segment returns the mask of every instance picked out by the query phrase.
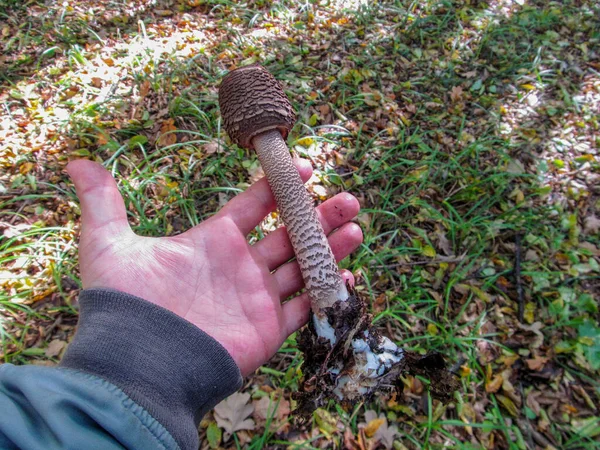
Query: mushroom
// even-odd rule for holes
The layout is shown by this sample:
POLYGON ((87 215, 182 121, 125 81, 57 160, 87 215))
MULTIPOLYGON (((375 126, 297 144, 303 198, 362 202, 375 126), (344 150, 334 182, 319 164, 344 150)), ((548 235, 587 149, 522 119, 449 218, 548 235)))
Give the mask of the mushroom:
POLYGON ((242 147, 256 151, 272 191, 295 253, 311 302, 312 318, 309 322, 309 329, 300 335, 299 344, 305 355, 304 373, 305 380, 299 394, 300 410, 306 413, 321 405, 329 398, 336 398, 343 402, 354 403, 371 395, 379 389, 392 387, 411 358, 405 351, 371 327, 371 320, 364 303, 352 288, 346 286, 339 272, 338 267, 309 195, 293 163, 285 140, 296 119, 294 111, 279 82, 264 68, 257 64, 236 69, 225 76, 219 89, 219 101, 224 127, 233 142, 242 147))

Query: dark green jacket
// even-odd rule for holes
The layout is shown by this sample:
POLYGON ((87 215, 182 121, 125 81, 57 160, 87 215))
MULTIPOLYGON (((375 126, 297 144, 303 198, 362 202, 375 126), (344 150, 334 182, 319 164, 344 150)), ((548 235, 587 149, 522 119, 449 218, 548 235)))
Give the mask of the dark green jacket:
POLYGON ((242 379, 238 368, 226 350, 212 338, 187 321, 164 309, 134 296, 110 290, 92 289, 81 292, 78 330, 58 368, 4 364, 0 366, 0 449, 179 449, 197 449, 199 445, 197 428, 202 416, 221 400, 241 387, 242 379))

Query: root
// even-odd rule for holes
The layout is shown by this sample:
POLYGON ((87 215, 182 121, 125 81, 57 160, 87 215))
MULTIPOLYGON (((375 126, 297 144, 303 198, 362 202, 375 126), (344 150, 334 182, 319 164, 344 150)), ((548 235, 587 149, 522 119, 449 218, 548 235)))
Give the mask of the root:
POLYGON ((399 379, 402 373, 418 374, 431 380, 430 391, 434 397, 447 400, 458 386, 457 380, 446 368, 445 361, 439 353, 433 352, 423 356, 398 347, 390 340, 382 335, 371 325, 372 317, 366 310, 365 303, 350 286, 348 301, 337 303, 323 310, 327 316, 320 319, 313 317, 308 327, 300 333, 298 340, 299 347, 304 354, 305 360, 303 367, 304 379, 299 392, 294 395, 298 403, 297 413, 305 418, 332 398, 348 408, 360 402, 370 400, 376 392, 401 391, 403 385, 399 379))

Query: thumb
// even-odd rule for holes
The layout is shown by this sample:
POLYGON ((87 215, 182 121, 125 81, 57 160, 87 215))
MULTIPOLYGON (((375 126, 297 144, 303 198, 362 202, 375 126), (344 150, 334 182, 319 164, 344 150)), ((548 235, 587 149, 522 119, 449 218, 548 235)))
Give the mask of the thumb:
POLYGON ((111 174, 99 164, 88 160, 76 160, 69 163, 66 169, 74 183, 81 206, 82 216, 82 238, 89 236, 92 232, 95 238, 113 237, 131 229, 127 221, 127 215, 124 203, 115 181, 111 174))

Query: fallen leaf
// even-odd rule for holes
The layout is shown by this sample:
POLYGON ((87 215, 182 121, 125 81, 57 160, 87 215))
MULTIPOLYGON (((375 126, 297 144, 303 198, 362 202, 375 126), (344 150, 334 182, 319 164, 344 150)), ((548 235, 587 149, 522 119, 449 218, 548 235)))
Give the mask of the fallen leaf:
POLYGON ((527 365, 530 370, 538 371, 542 369, 548 360, 548 358, 546 357, 537 356, 531 359, 528 359, 525 361, 527 365))
POLYGON ((55 339, 50 342, 45 352, 45 356, 49 358, 55 357, 58 356, 66 345, 66 342, 61 340, 55 339))
POLYGON ((504 407, 509 413, 510 415, 514 417, 518 417, 519 413, 519 412, 513 401, 509 398, 505 396, 501 395, 497 395, 496 397, 498 400, 504 407))
POLYGON ((321 432, 326 435, 329 439, 333 434, 338 432, 337 424, 337 420, 327 411, 323 409, 319 408, 313 412, 313 416, 318 427, 321 432))
POLYGON ((222 431, 215 422, 211 422, 207 429, 206 434, 207 439, 209 443, 210 449, 215 449, 219 447, 221 443, 222 437, 222 431))
POLYGON ((96 142, 98 146, 106 145, 108 142, 108 138, 105 132, 100 132, 98 134, 97 132, 96 138, 97 142, 96 142))
POLYGON ((325 105, 320 105, 318 108, 322 117, 327 116, 330 112, 330 106, 327 104, 323 104, 325 105))
POLYGON ((145 80, 140 86, 140 97, 144 98, 145 97, 148 95, 150 88, 151 85, 149 81, 147 80, 145 80))
POLYGON ((398 434, 398 429, 396 425, 389 426, 387 419, 384 414, 380 414, 379 418, 374 410, 366 410, 364 415, 365 419, 364 423, 359 424, 359 427, 363 428, 364 432, 367 437, 371 437, 376 441, 384 445, 386 449, 391 449, 394 444, 394 439, 398 434))
POLYGON ((208 143, 203 145, 204 150, 208 155, 213 154, 217 152, 221 152, 222 151, 221 147, 218 142, 214 141, 208 143))
POLYGON ((520 86, 521 88, 526 90, 528 91, 535 90, 536 88, 534 85, 530 84, 524 84, 520 86))
POLYGON ((504 380, 503 379, 502 375, 496 375, 493 379, 487 382, 486 383, 485 388, 486 392, 490 393, 494 393, 498 391, 502 385, 504 380))
POLYGON ((174 124, 174 119, 167 119, 162 123, 160 131, 161 131, 161 135, 158 140, 158 144, 161 146, 167 146, 175 144, 177 141, 177 135, 173 132, 178 129, 174 124))
POLYGON ((438 230, 437 232, 436 230, 436 235, 438 239, 437 247, 446 255, 449 256, 453 256, 452 245, 443 232, 438 230))
POLYGON ((458 86, 454 86, 451 91, 450 94, 450 96, 453 102, 456 102, 460 100, 462 96, 463 92, 463 91, 462 87, 458 86))
POLYGON ((347 427, 344 433, 344 447, 342 448, 349 450, 357 450, 361 449, 351 429, 351 427, 347 427))
POLYGON ((596 218, 593 214, 592 216, 587 217, 584 222, 584 233, 588 234, 589 235, 597 234, 600 230, 600 219, 596 218))
POLYGON ((256 164, 251 165, 248 169, 247 169, 250 176, 250 182, 253 183, 257 182, 257 181, 265 176, 264 172, 261 165, 256 160, 256 164))
POLYGON ((28 173, 35 167, 34 163, 30 162, 25 162, 19 166, 19 172, 23 175, 27 174, 28 173))
POLYGON ((367 424, 365 428, 365 432, 366 436, 370 438, 373 437, 380 427, 386 422, 385 418, 378 418, 373 420, 372 420, 367 424))
POLYGON ((286 420, 291 412, 289 401, 284 398, 280 398, 279 400, 273 400, 267 394, 265 396, 254 402, 254 409, 253 416, 257 423, 261 425, 266 423, 269 420, 271 420, 270 427, 272 431, 278 430, 286 424, 286 420))
POLYGON ((214 414, 217 424, 226 432, 225 439, 226 441, 232 433, 241 430, 252 430, 256 427, 253 420, 248 418, 254 410, 254 405, 248 403, 250 399, 250 394, 246 393, 235 393, 214 407, 214 414))

